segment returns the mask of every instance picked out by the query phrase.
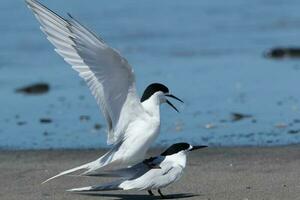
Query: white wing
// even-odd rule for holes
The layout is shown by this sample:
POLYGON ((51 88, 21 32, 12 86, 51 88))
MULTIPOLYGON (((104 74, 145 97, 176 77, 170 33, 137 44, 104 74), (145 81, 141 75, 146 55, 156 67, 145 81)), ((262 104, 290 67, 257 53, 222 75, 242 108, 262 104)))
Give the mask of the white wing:
POLYGON ((136 189, 141 190, 152 189, 156 189, 165 187, 179 179, 182 173, 182 169, 183 168, 170 166, 165 168, 159 169, 152 169, 147 172, 141 176, 134 179, 127 180, 122 182, 119 186, 121 188, 125 190, 136 189))
POLYGON ((136 92, 135 81, 133 70, 126 60, 118 52, 111 48, 101 39, 96 36, 91 32, 70 16, 69 20, 62 18, 35 0, 27 0, 28 7, 31 8, 41 25, 41 30, 47 35, 47 39, 56 47, 55 51, 63 57, 65 61, 72 65, 72 68, 78 72, 81 77, 85 80, 101 109, 107 122, 108 130, 108 144, 113 144, 122 139, 122 132, 134 116, 127 116, 134 111, 143 110, 136 92), (122 123, 119 122, 122 117, 122 123))

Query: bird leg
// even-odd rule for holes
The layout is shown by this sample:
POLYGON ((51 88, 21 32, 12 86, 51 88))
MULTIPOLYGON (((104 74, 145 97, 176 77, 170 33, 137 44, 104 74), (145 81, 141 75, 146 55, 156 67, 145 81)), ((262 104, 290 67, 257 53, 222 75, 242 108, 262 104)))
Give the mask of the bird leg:
POLYGON ((160 194, 161 198, 165 198, 165 197, 162 193, 160 189, 158 189, 158 193, 160 194))
POLYGON ((150 190, 148 190, 148 192, 150 196, 154 196, 153 192, 150 190))

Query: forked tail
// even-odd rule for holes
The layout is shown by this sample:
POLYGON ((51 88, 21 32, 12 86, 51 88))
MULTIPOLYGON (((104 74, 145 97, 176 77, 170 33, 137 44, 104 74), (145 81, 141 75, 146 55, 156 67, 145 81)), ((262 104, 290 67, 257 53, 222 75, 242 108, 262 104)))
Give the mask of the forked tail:
POLYGON ((51 180, 59 177, 65 175, 75 172, 79 170, 86 170, 80 175, 86 175, 107 165, 112 163, 111 160, 112 155, 113 155, 111 151, 110 151, 98 159, 89 163, 87 163, 77 167, 64 171, 48 179, 41 184, 43 184, 51 180))
POLYGON ((67 191, 72 192, 80 192, 97 191, 101 191, 118 190, 122 190, 122 187, 121 189, 120 185, 122 181, 120 180, 118 181, 116 181, 111 183, 99 185, 93 186, 83 187, 79 188, 75 188, 67 190, 67 191))
POLYGON ((91 163, 87 163, 87 164, 82 165, 78 167, 75 167, 75 168, 64 171, 50 178, 43 182, 41 183, 43 184, 51 180, 59 177, 65 175, 72 173, 79 170, 85 169, 89 169, 89 164, 91 163))

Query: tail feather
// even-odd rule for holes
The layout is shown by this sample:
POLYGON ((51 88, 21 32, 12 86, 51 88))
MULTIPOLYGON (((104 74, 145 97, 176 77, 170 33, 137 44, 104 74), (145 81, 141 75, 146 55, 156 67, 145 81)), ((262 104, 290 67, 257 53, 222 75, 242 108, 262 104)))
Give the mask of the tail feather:
POLYGON ((121 181, 116 181, 111 183, 99 185, 93 186, 83 187, 79 188, 75 188, 67 190, 69 192, 81 192, 96 191, 100 191, 117 190, 122 190, 122 188, 120 186, 121 181))
POLYGON ((65 175, 72 173, 76 171, 84 169, 89 169, 90 167, 88 166, 92 163, 89 163, 82 165, 78 167, 73 168, 62 172, 48 179, 41 183, 43 184, 51 180, 59 177, 65 175))
POLYGON ((64 171, 48 179, 41 184, 43 184, 51 180, 59 177, 65 175, 75 172, 79 170, 81 170, 85 169, 86 171, 79 175, 87 175, 92 172, 97 170, 105 166, 107 166, 114 163, 114 162, 111 161, 111 152, 107 152, 107 153, 103 155, 103 156, 96 160, 86 164, 84 164, 80 166, 64 171))

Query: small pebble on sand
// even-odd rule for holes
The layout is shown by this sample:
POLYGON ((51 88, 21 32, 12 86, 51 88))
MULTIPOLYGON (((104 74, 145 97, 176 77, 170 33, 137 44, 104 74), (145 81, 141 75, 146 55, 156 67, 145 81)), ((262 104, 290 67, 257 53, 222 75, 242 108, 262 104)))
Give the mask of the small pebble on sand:
POLYGON ((29 95, 37 95, 46 93, 50 90, 50 86, 46 83, 38 83, 34 84, 22 87, 15 90, 17 93, 21 93, 29 95))

